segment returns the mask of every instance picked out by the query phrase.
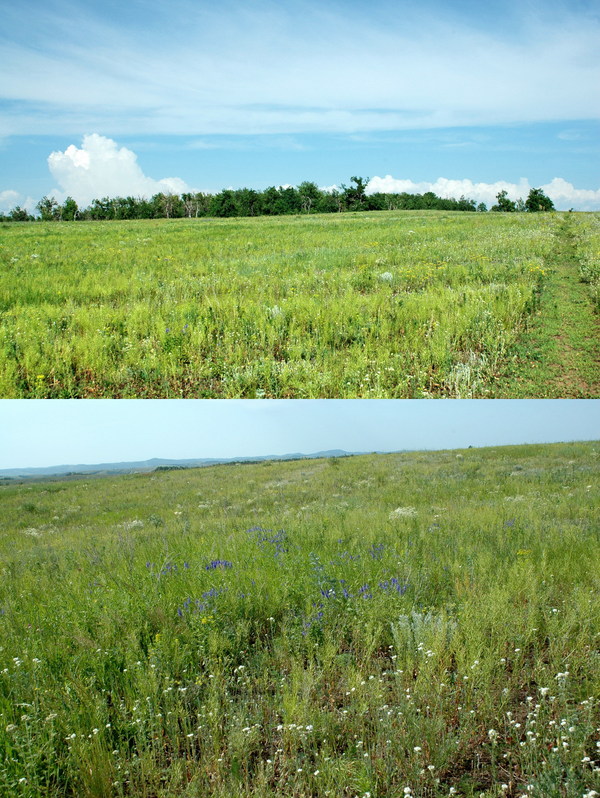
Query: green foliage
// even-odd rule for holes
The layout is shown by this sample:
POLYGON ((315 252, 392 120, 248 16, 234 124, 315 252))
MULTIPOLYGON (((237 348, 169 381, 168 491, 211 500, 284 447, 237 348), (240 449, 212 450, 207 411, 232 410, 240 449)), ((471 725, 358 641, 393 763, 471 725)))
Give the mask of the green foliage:
POLYGON ((78 206, 74 199, 68 196, 61 208, 61 221, 74 221, 78 216, 78 206))
POLYGON ((513 212, 517 211, 517 204, 513 201, 508 198, 508 194, 506 190, 501 190, 496 196, 497 204, 492 207, 490 211, 497 212, 513 212))
POLYGON ((277 397, 281 398, 471 396, 488 396, 495 376, 533 311, 545 279, 544 257, 552 243, 552 228, 538 215, 455 214, 434 212, 388 213, 208 220, 194 218, 59 225, 41 223, 5 228, 0 256, 0 396, 5 398, 128 397, 277 397))
POLYGON ((352 457, 339 459, 244 465, 0 486, 0 749, 0 794, 18 798, 73 796, 358 796, 416 795, 432 798, 489 796, 512 795, 579 797, 600 787, 600 656, 600 551, 594 499, 600 486, 597 442, 352 457))
POLYGON ((600 225, 598 217, 594 217, 593 224, 587 225, 578 225, 576 229, 576 236, 574 236, 574 244, 575 248, 580 280, 588 286, 590 297, 596 313, 600 313, 600 225))
POLYGON ((9 212, 8 219, 11 221, 20 222, 24 222, 33 221, 34 217, 29 214, 26 209, 19 206, 17 206, 9 212))
POLYGON ((555 210, 552 200, 539 188, 532 188, 524 204, 525 208, 528 212, 546 212, 555 210))
MULTIPOLYGON (((431 191, 424 194, 388 194, 378 193, 367 195, 368 178, 352 176, 350 187, 342 185, 341 190, 320 190, 316 183, 305 181, 296 188, 290 186, 270 187, 260 192, 253 189, 225 189, 214 195, 187 192, 181 195, 160 193, 150 199, 129 197, 95 198, 87 209, 79 209, 72 198, 68 198, 62 206, 53 198, 43 197, 36 207, 44 221, 98 220, 211 217, 223 218, 234 217, 286 215, 304 213, 332 213, 344 211, 417 209, 428 209, 464 211, 487 210, 483 204, 476 208, 476 202, 462 197, 458 200, 438 197, 431 191)), ((16 218, 13 214, 22 209, 16 208, 4 219, 8 221, 34 221, 34 217, 16 218)))
POLYGON ((59 206, 58 203, 54 197, 50 197, 44 196, 38 203, 36 207, 40 213, 42 221, 54 221, 60 218, 59 206))

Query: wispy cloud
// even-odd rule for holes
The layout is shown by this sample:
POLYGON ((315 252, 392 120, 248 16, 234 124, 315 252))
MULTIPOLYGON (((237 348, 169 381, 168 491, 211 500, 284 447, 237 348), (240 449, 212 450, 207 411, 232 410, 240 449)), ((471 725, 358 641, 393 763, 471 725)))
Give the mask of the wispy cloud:
POLYGON ((234 137, 226 136, 193 139, 185 145, 185 149, 196 150, 226 150, 239 151, 262 150, 305 151, 310 148, 295 137, 286 135, 258 136, 247 136, 239 135, 234 137))
POLYGON ((189 135, 376 131, 597 118, 600 20, 591 13, 572 13, 567 6, 553 3, 553 14, 541 5, 502 3, 513 25, 504 26, 501 11, 484 26, 451 14, 443 3, 394 4, 380 0, 367 4, 318 3, 306 0, 290 4, 263 1, 252 5, 233 0, 217 6, 177 0, 167 5, 152 0, 133 4, 116 17, 106 5, 57 2, 34 2, 35 12, 24 14, 19 6, 4 11, 5 39, 0 40, 3 79, 0 97, 7 103, 1 134, 50 133, 104 130, 114 135, 144 132, 189 135))

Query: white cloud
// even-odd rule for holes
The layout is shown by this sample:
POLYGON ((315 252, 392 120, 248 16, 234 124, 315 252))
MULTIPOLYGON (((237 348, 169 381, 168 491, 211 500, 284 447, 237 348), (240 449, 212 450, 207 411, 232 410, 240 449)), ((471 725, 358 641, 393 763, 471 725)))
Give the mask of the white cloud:
POLYGON ((144 0, 144 14, 114 17, 100 4, 61 4, 49 4, 32 15, 23 12, 18 4, 4 14, 5 38, 0 44, 3 78, 0 97, 12 103, 0 126, 0 134, 59 133, 102 129, 122 133, 158 133, 191 135, 240 133, 351 132, 585 119, 598 118, 599 21, 592 11, 571 10, 566 3, 550 15, 546 4, 504 3, 486 26, 443 3, 391 4, 384 0, 346 5, 303 0, 293 3, 244 3, 239 0, 217 5, 179 0, 167 4, 144 0))
POLYGON ((600 209, 600 189, 596 190, 577 189, 570 183, 561 178, 554 178, 551 182, 542 187, 545 192, 553 201, 557 208, 568 210, 571 207, 576 210, 595 211, 600 209))
POLYGON ((160 192, 182 193, 191 189, 181 178, 170 177, 157 180, 145 175, 137 162, 137 157, 134 152, 124 147, 119 147, 115 140, 96 134, 84 135, 81 149, 72 144, 63 152, 52 152, 48 158, 48 165, 52 175, 61 187, 49 193, 61 202, 68 196, 73 197, 80 206, 88 206, 94 198, 125 196, 138 196, 149 197, 160 192))
MULTIPOLYGON (((441 177, 434 182, 414 182, 408 179, 397 179, 389 175, 383 177, 373 177, 368 184, 368 193, 382 192, 387 193, 424 193, 430 190, 440 197, 460 199, 461 195, 478 203, 483 202, 490 207, 496 202, 496 195, 501 191, 506 191, 510 199, 526 198, 532 186, 526 178, 522 178, 518 183, 499 181, 492 183, 479 182, 475 183, 468 179, 449 179, 441 177)), ((540 188, 552 199, 557 210, 567 210, 571 208, 583 211, 600 210, 600 190, 577 189, 570 183, 561 178, 554 178, 550 183, 535 187, 540 188)))
POLYGON ((30 213, 34 213, 36 201, 31 197, 27 197, 14 190, 10 189, 8 190, 0 191, 0 212, 6 213, 17 206, 24 208, 30 213))
POLYGON ((7 211, 13 208, 19 204, 20 199, 21 195, 17 191, 11 190, 5 190, 0 192, 0 211, 7 211))

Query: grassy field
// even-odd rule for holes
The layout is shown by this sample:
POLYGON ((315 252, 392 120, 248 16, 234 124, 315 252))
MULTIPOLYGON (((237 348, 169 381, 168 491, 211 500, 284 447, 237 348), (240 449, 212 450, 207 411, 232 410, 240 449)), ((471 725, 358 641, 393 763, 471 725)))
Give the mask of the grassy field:
POLYGON ((600 790, 600 557, 598 515, 599 443, 580 443, 237 465, 139 475, 1 485, 0 556, 0 796, 106 796, 158 798, 372 796, 591 798, 600 790))
POLYGON ((315 216, 213 220, 193 219, 127 222, 4 224, 0 235, 0 398, 130 397, 177 397, 380 398, 522 396, 600 396, 597 328, 591 309, 597 295, 597 214, 480 214, 437 212, 382 212, 315 216), (550 378, 543 357, 533 381, 525 382, 512 372, 533 359, 523 337, 556 282, 557 240, 576 224, 579 235, 577 256, 566 267, 576 281, 589 278, 592 294, 585 294, 590 315, 578 319, 571 298, 560 308, 560 317, 577 318, 579 338, 595 341, 585 377, 548 389, 550 378))

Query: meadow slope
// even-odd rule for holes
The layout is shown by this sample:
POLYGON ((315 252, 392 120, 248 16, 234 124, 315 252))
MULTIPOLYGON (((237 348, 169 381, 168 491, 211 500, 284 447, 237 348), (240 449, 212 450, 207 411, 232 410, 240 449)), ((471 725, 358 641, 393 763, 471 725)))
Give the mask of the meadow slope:
MULTIPOLYGON (((534 382, 513 373, 515 368, 541 357, 521 342, 539 308, 545 286, 556 283, 555 242, 566 214, 483 214, 428 211, 357 213, 268 218, 158 220, 154 221, 4 224, 0 235, 0 396, 4 398, 186 397, 377 398, 545 396, 548 377, 543 355, 534 382)), ((591 278, 590 310, 596 295, 600 270, 594 248, 597 214, 577 215, 579 251, 568 267, 575 280, 591 278), (579 275, 578 264, 591 267, 579 275)), ((600 394, 597 328, 591 314, 580 322, 577 335, 596 342, 585 382, 573 378, 556 386, 559 396, 594 396, 600 394)), ((561 308, 562 317, 576 317, 574 299, 561 308)), ((546 325, 548 311, 538 316, 546 325)))
POLYGON ((0 485, 0 539, 0 796, 220 797, 423 796, 579 798, 600 788, 600 532, 597 519, 600 443, 573 443, 238 465, 140 475, 0 485))

